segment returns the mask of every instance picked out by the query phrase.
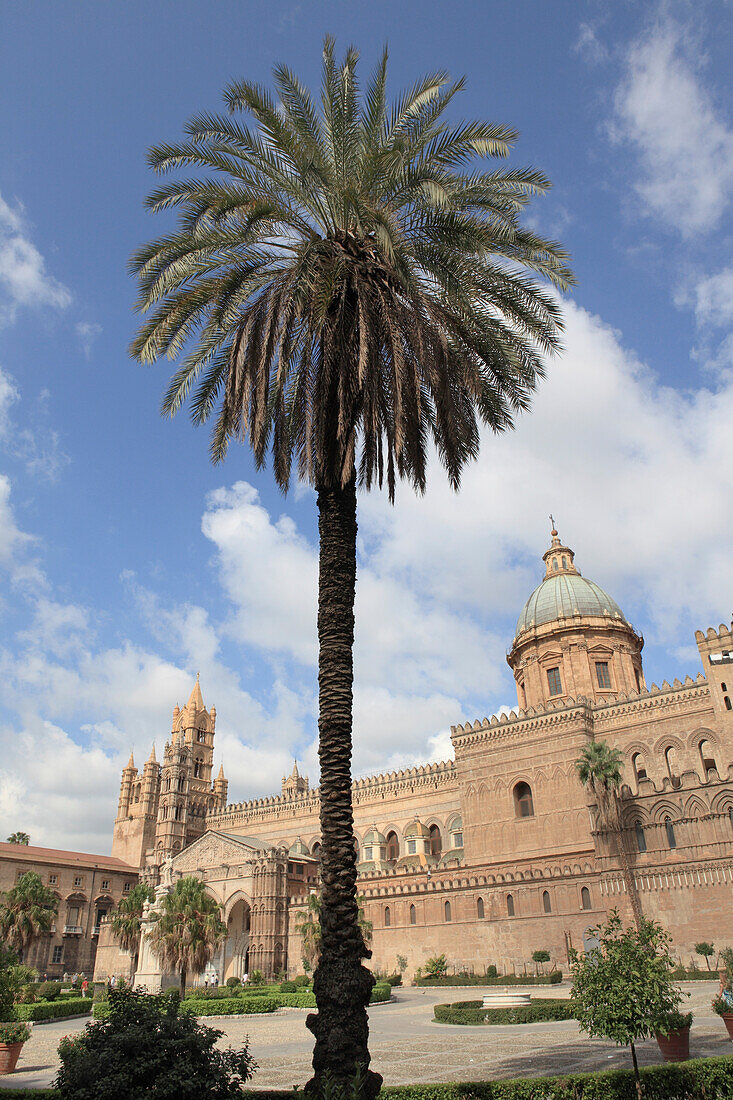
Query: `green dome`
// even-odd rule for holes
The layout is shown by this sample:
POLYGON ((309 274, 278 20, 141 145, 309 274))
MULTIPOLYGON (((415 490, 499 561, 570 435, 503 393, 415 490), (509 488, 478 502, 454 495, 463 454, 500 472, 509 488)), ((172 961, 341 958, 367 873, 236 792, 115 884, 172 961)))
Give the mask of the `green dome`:
POLYGON ((545 578, 528 599, 518 618, 515 636, 531 628, 574 616, 610 618, 626 623, 626 619, 617 603, 598 585, 575 572, 562 572, 545 578))
POLYGON ((289 850, 289 855, 297 857, 306 857, 310 855, 310 851, 299 836, 291 846, 289 850))
POLYGON ((377 829, 376 825, 373 825, 364 837, 362 842, 362 846, 375 846, 386 845, 386 837, 377 829))

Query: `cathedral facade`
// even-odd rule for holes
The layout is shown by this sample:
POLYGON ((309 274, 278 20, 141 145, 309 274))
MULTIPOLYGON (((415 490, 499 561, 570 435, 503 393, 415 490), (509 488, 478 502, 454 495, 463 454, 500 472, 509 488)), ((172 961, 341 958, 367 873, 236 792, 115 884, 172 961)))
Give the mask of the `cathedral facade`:
MULTIPOLYGON (((445 954, 452 967, 481 972, 492 962, 504 972, 523 968, 535 950, 546 949, 561 968, 571 946, 581 947, 588 930, 616 907, 628 921, 633 917, 613 837, 601 828, 592 799, 578 780, 574 763, 590 740, 603 740, 623 754, 622 841, 644 914, 662 922, 672 935, 675 954, 688 962, 698 941, 733 944, 733 624, 696 633, 703 671, 683 681, 646 686, 642 660, 643 639, 605 590, 580 574, 572 551, 553 528, 551 544, 543 556, 544 576, 523 607, 507 659, 515 679, 519 706, 508 715, 452 727, 455 759, 358 780, 352 785, 360 896, 373 929, 373 967, 390 972, 403 955, 409 975, 434 954, 445 954)), ((140 776, 131 760, 123 775, 112 852, 156 886, 162 875, 198 874, 220 905, 231 933, 215 964, 220 980, 259 968, 268 976, 303 969, 295 917, 317 885, 320 844, 318 791, 294 768, 273 797, 229 804, 223 771, 212 782, 215 710, 206 710, 198 681, 186 708, 176 711, 162 766, 151 755, 140 776)), ((97 975, 125 971, 110 935, 102 930, 97 975)))

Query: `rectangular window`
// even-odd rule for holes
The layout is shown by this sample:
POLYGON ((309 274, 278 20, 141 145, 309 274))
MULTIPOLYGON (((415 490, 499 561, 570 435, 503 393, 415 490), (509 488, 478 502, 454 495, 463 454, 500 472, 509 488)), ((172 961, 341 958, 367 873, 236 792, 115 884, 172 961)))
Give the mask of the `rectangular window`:
POLYGON ((58 876, 55 874, 50 874, 49 879, 49 884, 52 885, 56 885, 58 881, 58 876))
POLYGON ((77 875, 74 879, 74 888, 78 888, 82 887, 82 877, 77 875))
POLYGON ((416 840, 407 840, 407 848, 408 854, 416 854, 416 840))
POLYGON ((101 888, 104 890, 108 890, 110 886, 110 880, 102 880, 101 884, 101 888))
POLYGON ((364 861, 372 861, 372 847, 364 847, 364 861))
POLYGON ((58 964, 62 963, 63 959, 63 945, 56 945, 53 947, 52 962, 54 964, 58 964))
POLYGON ((123 893, 127 894, 128 892, 129 894, 132 885, 130 882, 126 882, 123 887, 123 893))
POLYGON ((457 832, 453 834, 454 848, 463 848, 463 837, 462 832, 457 832))
POLYGON ((559 667, 547 669, 547 675, 549 690, 551 696, 562 694, 562 684, 559 669, 559 667))
POLYGON ((596 662, 595 665, 597 680, 599 688, 604 689, 611 689, 611 684, 609 666, 608 662, 596 662))

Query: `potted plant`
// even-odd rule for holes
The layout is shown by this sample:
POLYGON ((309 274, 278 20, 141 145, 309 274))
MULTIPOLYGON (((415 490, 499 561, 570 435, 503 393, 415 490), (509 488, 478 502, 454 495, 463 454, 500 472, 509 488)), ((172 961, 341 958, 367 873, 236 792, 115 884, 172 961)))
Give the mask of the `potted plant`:
POLYGON ((15 1069, 23 1045, 30 1036, 30 1029, 27 1024, 19 1022, 0 1022, 0 1075, 12 1073, 15 1069))
POLYGON ((692 1019, 692 1013, 684 1014, 675 1009, 665 1015, 657 1026, 655 1034, 660 1051, 665 1061, 670 1062, 684 1061, 689 1059, 689 1038, 692 1019))
POLYGON ((733 996, 729 990, 724 995, 719 995, 713 999, 712 1004, 713 1010, 722 1018, 728 1032, 731 1041, 733 1041, 733 996))

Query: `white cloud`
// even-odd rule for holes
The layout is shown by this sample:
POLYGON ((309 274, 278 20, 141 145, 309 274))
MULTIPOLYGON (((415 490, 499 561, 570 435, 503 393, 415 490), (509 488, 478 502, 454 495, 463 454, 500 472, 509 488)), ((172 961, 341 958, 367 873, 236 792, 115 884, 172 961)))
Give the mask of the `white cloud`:
MULTIPOLYGON (((536 395, 532 415, 522 418, 514 434, 483 438, 481 459, 465 471, 461 493, 453 495, 436 463, 431 467, 428 495, 419 500, 404 488, 394 510, 376 493, 362 500, 360 529, 373 549, 372 565, 382 572, 407 577, 413 591, 423 590, 453 609, 467 607, 489 624, 499 615, 516 613, 541 576, 540 554, 548 542, 548 512, 554 512, 562 534, 576 549, 580 568, 610 591, 630 615, 645 617, 655 625, 660 645, 672 641, 665 633, 721 621, 729 611, 730 570, 725 549, 733 537, 733 513, 728 505, 733 493, 733 379, 724 375, 719 387, 679 391, 661 385, 622 343, 620 335, 596 317, 567 302, 564 356, 550 365, 547 379, 536 395)), ((486 654, 487 665, 504 659, 499 645, 486 654)))
POLYGON ((9 455, 21 461, 30 475, 51 482, 57 481, 62 470, 70 461, 69 456, 62 450, 60 433, 46 424, 48 391, 41 392, 36 404, 33 427, 20 427, 10 416, 10 407, 19 400, 20 394, 11 376, 0 367, 0 446, 9 455))
POLYGON ((647 211, 687 237, 717 226, 733 194, 733 134, 702 78, 703 57, 695 47, 695 35, 670 17, 664 9, 655 25, 634 41, 628 53, 624 76, 615 94, 615 115, 612 132, 619 143, 632 143, 637 152, 642 175, 636 189, 647 211))
POLYGON ((583 22, 579 27, 577 38, 573 48, 583 59, 592 64, 598 64, 608 59, 608 50, 599 38, 595 27, 591 23, 583 22))
POLYGON ((80 322, 75 325, 75 332, 80 341, 85 358, 90 359, 92 348, 94 342, 102 332, 102 328, 99 324, 91 322, 80 322))
POLYGON ((46 272, 44 258, 30 239, 21 207, 12 208, 0 195, 0 289, 2 293, 0 300, 0 323, 8 323, 14 320, 18 308, 50 306, 57 309, 66 309, 72 300, 69 290, 46 272))
POLYGON ((723 327, 733 325, 733 265, 715 274, 699 279, 694 288, 693 298, 696 320, 700 327, 708 326, 723 327))

